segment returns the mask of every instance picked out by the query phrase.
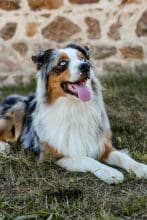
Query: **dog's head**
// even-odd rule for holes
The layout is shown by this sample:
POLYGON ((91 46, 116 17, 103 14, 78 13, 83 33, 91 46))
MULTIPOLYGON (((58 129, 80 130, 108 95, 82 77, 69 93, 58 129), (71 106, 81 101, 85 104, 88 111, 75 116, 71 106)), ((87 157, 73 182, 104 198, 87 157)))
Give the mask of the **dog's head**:
POLYGON ((72 44, 71 44, 60 50, 52 49, 44 51, 32 56, 32 60, 36 63, 39 70, 39 79, 37 80, 42 80, 45 84, 46 95, 48 103, 51 103, 57 99, 57 98, 65 96, 70 97, 68 96, 78 99, 82 101, 89 101, 92 96, 92 81, 91 81, 93 73, 92 64, 89 58, 89 49, 86 47, 82 47, 72 44))

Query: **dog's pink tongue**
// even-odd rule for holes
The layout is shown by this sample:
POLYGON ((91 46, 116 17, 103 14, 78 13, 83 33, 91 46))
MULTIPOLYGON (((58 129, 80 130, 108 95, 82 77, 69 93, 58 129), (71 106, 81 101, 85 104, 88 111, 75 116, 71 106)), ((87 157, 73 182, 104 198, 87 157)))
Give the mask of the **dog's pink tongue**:
POLYGON ((85 85, 80 85, 76 84, 74 85, 77 91, 78 97, 83 101, 89 101, 91 99, 91 95, 89 90, 87 86, 85 85))

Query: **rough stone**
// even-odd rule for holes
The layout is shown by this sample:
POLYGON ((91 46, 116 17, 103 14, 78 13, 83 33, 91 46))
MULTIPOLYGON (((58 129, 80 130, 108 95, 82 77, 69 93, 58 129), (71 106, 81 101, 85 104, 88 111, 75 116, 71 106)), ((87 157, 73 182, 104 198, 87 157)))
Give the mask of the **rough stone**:
POLYGON ((27 22, 26 29, 26 35, 29 37, 33 37, 37 32, 37 31, 39 24, 34 22, 29 22, 28 24, 27 22))
POLYGON ((20 70, 20 64, 19 66, 18 62, 16 62, 7 58, 0 58, 0 67, 1 73, 3 73, 8 72, 6 73, 14 72, 20 70))
POLYGON ((36 53, 38 51, 46 50, 47 48, 49 48, 47 49, 52 48, 53 44, 52 46, 49 42, 38 42, 34 41, 36 42, 32 42, 32 44, 30 44, 30 50, 34 53, 36 53))
POLYGON ((87 31, 88 33, 88 38, 91 39, 100 39, 101 35, 100 23, 99 22, 97 19, 91 17, 87 17, 86 16, 85 21, 88 27, 87 31))
POLYGON ((98 0, 69 0, 69 2, 77 4, 86 4, 89 3, 87 4, 92 3, 96 3, 100 1, 98 0))
POLYGON ((121 4, 128 4, 133 3, 137 3, 141 0, 122 0, 121 4))
POLYGON ((139 35, 139 37, 142 36, 147 36, 147 10, 145 11, 144 12, 141 17, 137 23, 136 33, 138 37, 139 35))
POLYGON ((40 15, 45 18, 48 18, 52 15, 48 13, 44 13, 40 15))
POLYGON ((20 2, 20 0, 0 0, 0 9, 1 9, 9 11, 16 10, 20 8, 19 4, 20 2))
POLYGON ((63 4, 63 0, 28 0, 29 5, 32 10, 36 10, 47 9, 56 9, 62 6, 63 4))
POLYGON ((28 46, 23 42, 19 42, 17 43, 13 43, 12 46, 19 54, 23 56, 26 55, 26 54, 28 50, 28 46))
POLYGON ((7 74, 4 74, 0 75, 0 81, 1 83, 7 79, 8 77, 8 75, 7 74))
POLYGON ((124 47, 119 49, 121 53, 122 58, 127 59, 141 59, 144 57, 143 48, 141 46, 138 46, 134 47, 124 47))
POLYGON ((23 76, 21 75, 16 75, 15 74, 14 79, 16 83, 16 84, 21 85, 23 85, 23 76))
POLYGON ((18 24, 13 22, 11 23, 10 21, 9 23, 5 23, 7 24, 1 29, 0 34, 1 38, 5 39, 3 40, 8 40, 12 38, 14 35, 16 31, 17 25, 18 24))
POLYGON ((77 25, 73 23, 69 20, 66 18, 58 16, 52 22, 42 29, 42 33, 45 39, 46 38, 52 40, 54 40, 58 42, 63 42, 69 39, 72 35, 77 33, 80 32, 81 29, 77 25))
POLYGON ((119 30, 121 26, 120 24, 116 23, 115 23, 111 25, 108 33, 108 36, 112 39, 118 41, 116 40, 120 40, 120 35, 119 30))
POLYGON ((113 46, 106 46, 102 45, 104 46, 91 46, 90 50, 92 55, 95 59, 102 59, 115 55, 117 52, 116 48, 113 46))

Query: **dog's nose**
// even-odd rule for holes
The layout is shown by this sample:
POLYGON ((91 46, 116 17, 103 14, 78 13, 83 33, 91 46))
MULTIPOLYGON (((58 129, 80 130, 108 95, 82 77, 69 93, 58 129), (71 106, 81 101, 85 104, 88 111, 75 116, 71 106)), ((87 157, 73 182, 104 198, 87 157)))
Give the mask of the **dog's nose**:
POLYGON ((85 62, 85 63, 80 64, 79 68, 81 72, 89 72, 90 70, 90 65, 89 64, 85 62))
POLYGON ((80 64, 79 68, 80 72, 80 76, 82 77, 86 77, 90 78, 90 64, 89 64, 85 62, 85 63, 80 64))

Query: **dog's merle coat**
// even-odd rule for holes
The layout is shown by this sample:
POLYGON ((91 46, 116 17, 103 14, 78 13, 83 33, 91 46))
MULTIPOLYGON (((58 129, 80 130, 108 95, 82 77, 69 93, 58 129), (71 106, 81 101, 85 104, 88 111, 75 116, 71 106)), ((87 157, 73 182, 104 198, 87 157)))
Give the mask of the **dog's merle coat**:
POLYGON ((147 178, 147 165, 137 162, 127 155, 117 150, 112 146, 111 137, 111 130, 102 95, 102 88, 98 80, 95 76, 93 65, 89 57, 89 49, 72 44, 60 50, 50 49, 32 56, 32 60, 36 63, 38 71, 37 78, 37 88, 35 96, 19 96, 15 95, 7 97, 0 105, 0 141, 14 142, 19 141, 23 146, 25 150, 32 150, 39 156, 40 160, 45 160, 47 155, 51 155, 55 158, 58 165, 69 170, 85 172, 89 171, 102 180, 109 184, 122 182, 124 178, 122 173, 115 169, 100 162, 104 162, 110 165, 114 165, 123 168, 129 172, 134 172, 138 178, 147 178))
MULTIPOLYGON (((37 135, 34 128, 32 121, 32 115, 35 109, 36 105, 36 99, 35 95, 29 96, 24 96, 14 95, 10 95, 12 96, 8 96, 0 105, 0 118, 5 118, 5 115, 11 111, 13 108, 13 112, 15 115, 15 106, 19 103, 20 105, 20 103, 24 104, 22 105, 24 109, 25 113, 22 123, 23 123, 23 129, 21 134, 18 140, 22 145, 26 151, 29 150, 34 151, 35 154, 39 155, 40 151, 40 143, 37 135)), ((14 131, 14 135, 15 137, 15 133, 14 131)), ((15 126, 16 125, 12 126, 15 127, 15 126)), ((8 140, 3 140, 6 141, 8 140)), ((8 122, 9 124, 9 121, 8 122)))

